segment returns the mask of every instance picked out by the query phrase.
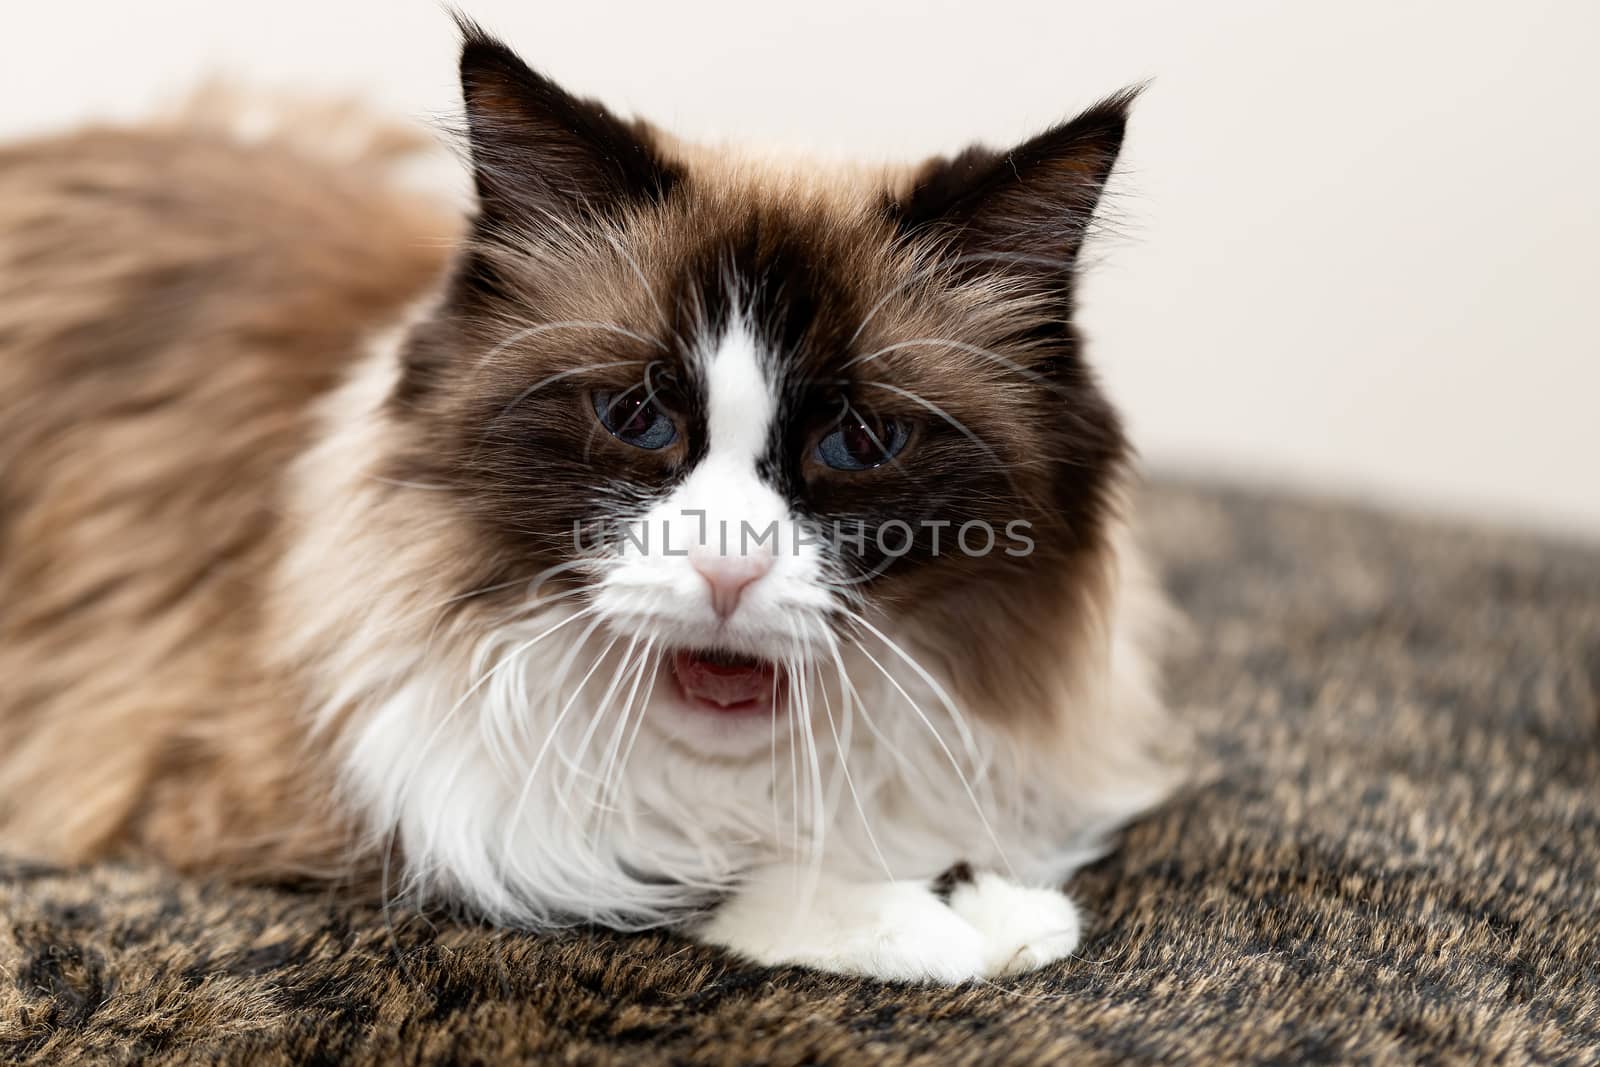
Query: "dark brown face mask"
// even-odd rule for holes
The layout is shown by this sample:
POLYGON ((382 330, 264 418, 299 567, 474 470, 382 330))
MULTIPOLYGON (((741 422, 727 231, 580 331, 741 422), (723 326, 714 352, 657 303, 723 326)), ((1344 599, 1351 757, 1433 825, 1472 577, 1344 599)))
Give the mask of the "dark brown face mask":
POLYGON ((1077 256, 1120 146, 1131 93, 1115 97, 1005 153, 975 147, 885 185, 781 194, 695 161, 652 130, 564 92, 494 40, 469 29, 461 66, 479 211, 438 315, 412 336, 394 406, 417 436, 399 474, 454 486, 510 568, 550 569, 625 535, 626 525, 669 498, 710 456, 708 356, 735 327, 750 335, 769 412, 754 463, 760 482, 786 501, 790 517, 818 529, 832 574, 853 596, 934 609, 963 590, 1036 584, 1040 569, 1067 566, 1096 547, 1127 450, 1118 420, 1083 361, 1071 314, 1077 256))

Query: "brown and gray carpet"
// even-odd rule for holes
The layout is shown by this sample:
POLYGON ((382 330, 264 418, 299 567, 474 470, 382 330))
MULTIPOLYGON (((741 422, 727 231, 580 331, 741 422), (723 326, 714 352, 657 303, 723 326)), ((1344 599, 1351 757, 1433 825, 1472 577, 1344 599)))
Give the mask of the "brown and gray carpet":
POLYGON ((914 1064, 1106 1063, 1137 1061, 1598 1063, 1600 1051, 1600 551, 1395 519, 1349 509, 1168 487, 1147 495, 1148 532, 1176 597, 1194 620, 1194 642, 1173 662, 1171 691, 1201 732, 1216 778, 1131 830, 1118 853, 1075 879, 1072 889, 1097 918, 1081 959, 1020 979, 954 990, 897 987, 747 966, 669 936, 626 937, 599 931, 529 937, 410 915, 388 930, 379 912, 322 895, 219 887, 176 880, 156 868, 109 866, 71 872, 0 859, 0 1063, 179 1062, 914 1064))

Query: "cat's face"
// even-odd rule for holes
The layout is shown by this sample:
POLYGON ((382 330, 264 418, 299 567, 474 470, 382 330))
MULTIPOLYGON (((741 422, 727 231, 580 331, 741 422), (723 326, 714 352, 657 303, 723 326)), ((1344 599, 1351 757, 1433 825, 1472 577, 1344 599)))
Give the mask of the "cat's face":
POLYGON ((852 171, 802 181, 700 155, 565 95, 492 41, 468 41, 462 65, 481 211, 439 314, 415 332, 392 410, 415 434, 397 474, 451 486, 485 561, 475 583, 584 607, 597 627, 652 666, 652 711, 665 734, 726 754, 755 749, 817 668, 839 661, 852 636, 914 633, 983 705, 1005 703, 986 691, 1025 683, 1032 628, 1059 628, 1081 607, 1073 590, 1096 555, 1125 448, 1117 421, 1082 362, 1069 315, 1077 249, 1121 140, 1124 101, 1113 101, 1004 155, 973 151, 905 175, 852 171))

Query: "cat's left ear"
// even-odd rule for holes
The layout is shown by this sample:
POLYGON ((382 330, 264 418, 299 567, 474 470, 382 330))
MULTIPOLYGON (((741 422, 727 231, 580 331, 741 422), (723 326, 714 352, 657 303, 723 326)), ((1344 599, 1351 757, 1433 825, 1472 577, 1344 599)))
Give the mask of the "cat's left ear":
POLYGON ((1139 90, 1131 88, 1104 100, 1075 117, 1003 153, 975 146, 950 159, 937 159, 923 165, 904 194, 891 200, 888 209, 894 224, 906 235, 949 238, 951 251, 973 271, 1013 269, 1027 274, 1044 274, 1068 281, 1124 139, 1128 111, 1139 90))
POLYGON ((623 121, 596 102, 576 98, 526 65, 512 50, 466 19, 457 16, 464 37, 459 67, 481 218, 490 223, 508 223, 519 229, 541 229, 541 221, 574 221, 607 215, 630 203, 665 197, 680 175, 656 155, 641 126, 623 121))

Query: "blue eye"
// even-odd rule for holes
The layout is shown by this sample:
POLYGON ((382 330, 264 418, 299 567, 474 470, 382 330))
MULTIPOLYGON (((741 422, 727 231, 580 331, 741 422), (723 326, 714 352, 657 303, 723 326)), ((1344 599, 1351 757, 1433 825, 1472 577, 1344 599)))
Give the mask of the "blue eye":
POLYGON ((883 420, 870 424, 851 410, 840 424, 821 439, 816 449, 817 457, 830 468, 843 471, 861 471, 881 466, 899 453, 905 445, 909 432, 905 424, 894 420, 883 420))
POLYGON ((598 420, 613 436, 627 444, 646 450, 659 450, 673 443, 677 437, 677 430, 673 421, 651 398, 638 389, 627 392, 595 392, 591 398, 598 420))

